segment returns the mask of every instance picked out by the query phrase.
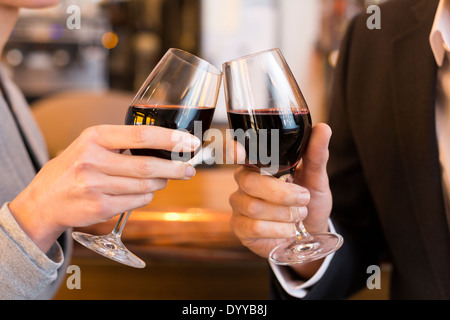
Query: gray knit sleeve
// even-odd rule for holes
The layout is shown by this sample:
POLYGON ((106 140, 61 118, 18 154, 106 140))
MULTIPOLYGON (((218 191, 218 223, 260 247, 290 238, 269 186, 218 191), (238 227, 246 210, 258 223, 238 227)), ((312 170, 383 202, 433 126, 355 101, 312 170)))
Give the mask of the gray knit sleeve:
POLYGON ((0 299, 33 299, 57 278, 57 270, 63 264, 64 258, 63 252, 57 241, 45 255, 22 230, 16 222, 8 207, 8 203, 5 203, 0 210, 0 299))

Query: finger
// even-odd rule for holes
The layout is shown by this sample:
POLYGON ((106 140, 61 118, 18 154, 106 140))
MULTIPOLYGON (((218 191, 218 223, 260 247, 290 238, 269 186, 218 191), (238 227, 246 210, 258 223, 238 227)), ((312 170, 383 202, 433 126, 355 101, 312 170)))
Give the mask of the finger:
MULTIPOLYGON (((289 207, 276 204, 257 198, 249 196, 240 189, 231 195, 229 201, 231 206, 234 211, 244 216, 255 219, 278 222, 292 222, 293 218, 291 215, 289 207)), ((301 219, 305 218, 307 214, 307 207, 299 207, 298 210, 301 219)))
POLYGON ((295 229, 292 223, 281 222, 277 222, 254 219, 248 217, 235 212, 234 211, 230 221, 233 231, 239 239, 278 239, 289 238, 295 236, 295 229))
POLYGON ((82 136, 92 140, 103 147, 112 150, 148 148, 153 149, 171 150, 176 149, 179 151, 188 151, 197 149, 200 145, 200 140, 196 137, 186 132, 179 130, 168 129, 163 127, 146 125, 135 125, 137 126, 125 125, 120 126, 114 125, 102 125, 89 128, 82 132, 82 136))
POLYGON ((154 178, 148 179, 142 178, 144 179, 116 176, 110 176, 94 170, 88 170, 74 174, 74 178, 74 190, 78 191, 87 196, 90 195, 96 195, 100 194, 107 195, 138 194, 145 194, 154 192, 165 188, 167 184, 167 179, 154 178))
POLYGON ((194 176, 196 172, 194 168, 188 163, 145 156, 136 156, 125 154, 121 154, 110 152, 99 152, 89 161, 93 161, 91 165, 98 169, 101 172, 108 175, 129 177, 136 178, 160 178, 178 180, 182 180, 189 179, 194 176))
POLYGON ((164 189, 167 185, 167 179, 143 179, 131 178, 112 176, 105 176, 102 185, 98 187, 98 191, 104 194, 113 195, 136 195, 147 194, 155 192, 164 189))
POLYGON ((289 206, 304 206, 308 204, 310 195, 308 190, 298 185, 291 183, 286 183, 270 176, 260 174, 259 171, 248 169, 250 168, 241 167, 235 171, 235 179, 241 190, 250 196, 266 200, 266 201, 289 206))
MULTIPOLYGON (((143 207, 151 203, 155 193, 149 193, 147 194, 139 194, 135 195, 131 194, 128 195, 110 196, 105 200, 105 202, 111 210, 106 211, 110 212, 114 215, 126 212, 135 209, 143 207)), ((110 218, 113 216, 109 217, 110 218)))
POLYGON ((244 164, 245 162, 246 152, 244 146, 236 141, 229 139, 226 142, 226 163, 229 164, 244 164))

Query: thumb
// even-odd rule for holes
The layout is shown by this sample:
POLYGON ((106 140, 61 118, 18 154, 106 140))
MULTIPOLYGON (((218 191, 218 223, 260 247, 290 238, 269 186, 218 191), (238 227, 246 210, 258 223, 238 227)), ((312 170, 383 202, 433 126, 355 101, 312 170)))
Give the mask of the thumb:
POLYGON ((328 231, 328 220, 332 206, 332 200, 327 171, 327 164, 329 156, 328 146, 331 138, 331 128, 327 125, 322 123, 316 125, 312 130, 309 143, 301 164, 295 174, 295 182, 309 190, 310 194, 310 201, 308 205, 308 215, 304 221, 305 226, 309 232, 324 232, 328 231))
POLYGON ((329 188, 328 184, 327 165, 329 154, 328 148, 332 133, 331 129, 327 124, 319 123, 312 130, 307 149, 302 159, 302 163, 298 171, 296 169, 295 177, 295 181, 304 187, 308 188, 310 192, 317 191, 325 191, 329 188))

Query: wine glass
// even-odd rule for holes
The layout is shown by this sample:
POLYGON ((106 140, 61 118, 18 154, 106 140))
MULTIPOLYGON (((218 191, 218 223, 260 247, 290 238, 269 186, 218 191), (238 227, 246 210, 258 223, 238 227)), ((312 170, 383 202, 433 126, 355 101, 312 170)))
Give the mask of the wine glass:
MULTIPOLYGON (((211 124, 219 92, 222 76, 222 72, 207 62, 185 51, 172 48, 166 53, 148 77, 132 101, 126 113, 125 125, 155 125, 189 132, 203 141, 203 135, 211 124)), ((109 235, 97 236, 79 232, 72 232, 73 238, 88 248, 115 261, 137 268, 144 268, 146 263, 128 250, 121 241, 122 232, 132 210, 121 215, 114 229, 109 235)), ((189 161, 200 148, 194 152, 184 152, 148 149, 135 149, 129 150, 133 155, 142 156, 150 156, 181 161, 189 161)))
MULTIPOLYGON (((240 58, 223 64, 225 94, 229 124, 233 132, 233 138, 242 144, 246 150, 246 157, 245 164, 266 175, 270 175, 285 182, 293 182, 293 174, 307 146, 312 128, 312 124, 309 110, 304 98, 280 50, 275 48, 240 58)), ((295 226, 296 237, 280 244, 271 251, 269 258, 272 262, 281 265, 288 265, 307 262, 319 259, 337 250, 343 244, 343 239, 340 235, 331 233, 309 234, 303 225, 297 207, 290 207, 291 219, 295 226)))

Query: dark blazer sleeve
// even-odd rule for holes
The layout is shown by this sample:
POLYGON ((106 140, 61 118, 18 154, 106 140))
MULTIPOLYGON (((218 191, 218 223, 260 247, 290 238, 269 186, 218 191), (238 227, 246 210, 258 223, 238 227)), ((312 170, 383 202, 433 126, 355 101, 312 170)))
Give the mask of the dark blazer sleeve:
MULTIPOLYGON (((364 15, 356 18, 351 22, 341 45, 338 63, 335 73, 332 96, 329 124, 333 131, 333 135, 330 144, 330 158, 328 168, 331 189, 333 196, 333 210, 331 218, 337 232, 344 236, 344 244, 335 254, 326 272, 318 283, 311 288, 305 299, 344 299, 365 285, 368 276, 367 269, 369 265, 378 265, 380 256, 385 246, 382 238, 379 224, 376 217, 374 205, 366 183, 348 117, 346 101, 347 92, 352 89, 347 86, 347 75, 353 71, 349 69, 349 62, 354 54, 354 37, 355 29, 363 23, 365 24, 364 15)), ((272 299, 293 299, 282 288, 272 273, 271 278, 272 299)))

